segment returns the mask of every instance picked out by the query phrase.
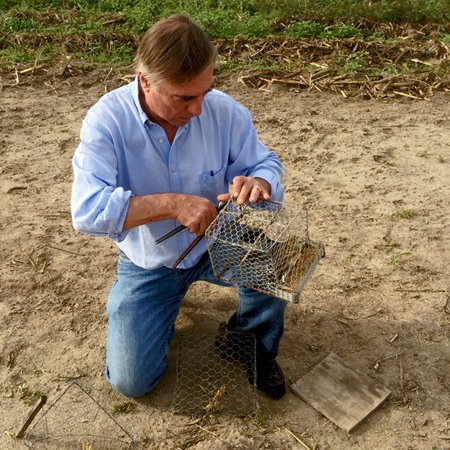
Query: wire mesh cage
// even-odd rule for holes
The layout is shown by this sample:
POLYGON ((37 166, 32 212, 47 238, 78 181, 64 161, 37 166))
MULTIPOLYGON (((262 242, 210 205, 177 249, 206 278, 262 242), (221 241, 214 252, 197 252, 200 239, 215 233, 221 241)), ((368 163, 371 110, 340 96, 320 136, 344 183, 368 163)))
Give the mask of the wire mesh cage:
POLYGON ((221 211, 205 233, 206 241, 213 269, 216 277, 236 285, 253 289, 284 300, 297 303, 301 292, 324 253, 324 247, 321 243, 309 240, 307 212, 302 206, 271 201, 265 201, 258 203, 246 203, 240 206, 232 199, 221 211))
POLYGON ((222 326, 216 335, 201 333, 192 333, 178 338, 177 359, 177 378, 172 408, 175 413, 193 415, 191 416, 218 415, 243 416, 255 413, 258 408, 256 385, 256 341, 253 334, 232 331, 228 331, 222 326))
POLYGON ((134 442, 132 436, 89 394, 87 390, 77 383, 73 381, 63 392, 45 411, 37 422, 27 432, 24 439, 24 443, 28 449, 45 450, 77 450, 82 449, 123 450, 133 448, 134 442))

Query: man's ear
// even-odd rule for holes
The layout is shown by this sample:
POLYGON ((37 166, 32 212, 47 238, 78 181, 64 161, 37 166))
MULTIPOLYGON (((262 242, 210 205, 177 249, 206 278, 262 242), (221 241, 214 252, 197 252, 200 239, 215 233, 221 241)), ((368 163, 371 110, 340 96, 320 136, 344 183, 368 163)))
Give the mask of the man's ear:
POLYGON ((150 83, 144 76, 140 70, 138 72, 138 78, 141 86, 143 90, 148 91, 150 90, 150 83))

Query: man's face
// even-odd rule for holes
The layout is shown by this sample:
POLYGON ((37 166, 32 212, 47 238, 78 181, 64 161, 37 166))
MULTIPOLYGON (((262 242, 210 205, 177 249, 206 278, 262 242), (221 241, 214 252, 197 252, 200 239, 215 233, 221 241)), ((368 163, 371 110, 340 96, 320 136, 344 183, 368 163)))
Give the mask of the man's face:
POLYGON ((155 86, 143 77, 141 72, 138 73, 143 93, 143 97, 141 101, 144 111, 149 115, 151 119, 163 126, 168 124, 174 127, 186 125, 192 117, 200 115, 202 110, 202 101, 206 94, 212 89, 213 79, 213 66, 211 65, 193 80, 183 84, 176 84, 169 81, 165 81, 155 86))

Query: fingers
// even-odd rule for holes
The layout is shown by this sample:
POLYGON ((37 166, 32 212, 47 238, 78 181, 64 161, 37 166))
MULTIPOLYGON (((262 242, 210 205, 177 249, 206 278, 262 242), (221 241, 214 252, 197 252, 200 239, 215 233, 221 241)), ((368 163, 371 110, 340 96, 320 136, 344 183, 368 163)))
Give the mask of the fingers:
POLYGON ((250 189, 249 201, 254 203, 254 202, 261 200, 262 196, 263 189, 257 184, 256 184, 250 189))
POLYGON ((176 220, 186 227, 190 233, 194 233, 198 236, 203 235, 210 224, 218 214, 216 207, 207 199, 192 195, 181 195, 179 198, 176 220))
POLYGON ((217 196, 218 203, 219 202, 227 203, 233 196, 233 195, 229 193, 224 193, 226 194, 221 194, 217 196))
POLYGON ((238 204, 241 205, 248 201, 254 203, 263 200, 270 200, 270 184, 266 181, 260 178, 254 177, 247 177, 239 176, 234 178, 233 182, 232 191, 233 197, 235 197, 238 204))

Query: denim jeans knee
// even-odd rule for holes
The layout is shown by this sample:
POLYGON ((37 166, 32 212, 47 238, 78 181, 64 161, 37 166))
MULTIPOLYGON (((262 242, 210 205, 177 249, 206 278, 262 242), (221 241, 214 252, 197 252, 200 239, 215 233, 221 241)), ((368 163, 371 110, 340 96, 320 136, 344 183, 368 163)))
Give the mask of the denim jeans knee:
POLYGON ((155 386, 163 375, 167 367, 167 352, 174 333, 174 323, 187 288, 173 269, 164 268, 153 270, 145 270, 133 264, 125 255, 121 254, 119 258, 117 279, 110 293, 107 306, 108 322, 108 330, 106 354, 106 375, 113 388, 126 396, 135 397, 144 395, 155 386))

